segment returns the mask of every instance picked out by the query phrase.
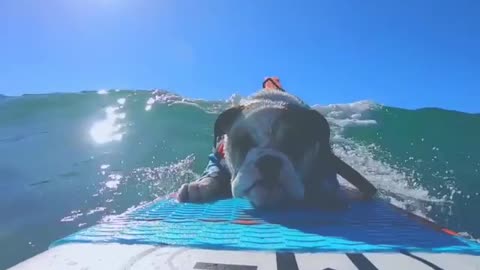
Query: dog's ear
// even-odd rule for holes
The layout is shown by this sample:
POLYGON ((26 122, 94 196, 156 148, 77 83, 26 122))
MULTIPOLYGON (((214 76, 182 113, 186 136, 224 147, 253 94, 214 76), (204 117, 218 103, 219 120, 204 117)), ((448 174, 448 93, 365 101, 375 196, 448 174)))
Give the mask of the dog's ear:
POLYGON ((287 121, 293 122, 296 127, 301 134, 311 134, 311 139, 319 142, 322 147, 329 147, 330 141, 330 127, 327 121, 323 115, 317 111, 312 109, 308 109, 290 108, 289 110, 294 113, 285 114, 287 115, 285 116, 291 118, 287 121))
POLYGON ((319 140, 321 146, 329 147, 330 151, 326 152, 330 157, 330 158, 321 162, 326 162, 327 166, 332 166, 336 172, 362 192, 363 192, 365 197, 369 198, 374 196, 376 194, 377 190, 367 179, 352 167, 346 163, 338 157, 331 151, 330 144, 330 127, 325 117, 315 110, 310 110, 307 114, 310 119, 311 123, 316 123, 314 128, 314 132, 319 140))
POLYGON ((244 108, 244 106, 236 106, 231 108, 230 108, 221 113, 217 118, 214 125, 214 147, 216 147, 217 142, 218 138, 222 136, 228 132, 232 126, 234 122, 238 117, 241 113, 244 108))
POLYGON ((281 117, 283 121, 289 123, 290 128, 294 130, 288 135, 295 140, 308 140, 309 143, 314 141, 318 142, 322 148, 329 147, 330 143, 330 127, 327 121, 318 111, 311 109, 300 108, 296 106, 290 106, 281 117))
POLYGON ((330 146, 330 126, 327 121, 325 117, 319 112, 313 109, 311 109, 306 112, 306 117, 310 120, 305 123, 312 123, 311 129, 313 129, 313 134, 315 134, 317 139, 320 143, 321 146, 330 146))

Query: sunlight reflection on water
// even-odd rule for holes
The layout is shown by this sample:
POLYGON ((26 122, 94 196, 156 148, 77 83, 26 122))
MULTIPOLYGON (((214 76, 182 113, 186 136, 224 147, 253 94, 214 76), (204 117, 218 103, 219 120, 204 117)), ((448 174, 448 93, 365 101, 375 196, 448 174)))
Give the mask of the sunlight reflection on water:
POLYGON ((110 106, 110 107, 105 108, 106 117, 103 119, 98 121, 93 124, 90 130, 90 134, 93 140, 98 144, 102 144, 114 141, 121 141, 123 136, 126 133, 121 129, 125 126, 120 123, 119 124, 120 120, 125 119, 126 115, 127 114, 118 112, 119 107, 110 106))

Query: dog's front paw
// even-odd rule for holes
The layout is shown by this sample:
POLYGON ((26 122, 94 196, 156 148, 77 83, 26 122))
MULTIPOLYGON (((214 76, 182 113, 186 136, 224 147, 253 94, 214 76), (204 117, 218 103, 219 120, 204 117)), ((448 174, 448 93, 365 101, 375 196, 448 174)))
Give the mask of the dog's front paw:
POLYGON ((209 201, 215 199, 221 195, 221 186, 218 180, 210 177, 206 177, 198 181, 182 185, 177 194, 177 200, 180 202, 204 202, 209 201))

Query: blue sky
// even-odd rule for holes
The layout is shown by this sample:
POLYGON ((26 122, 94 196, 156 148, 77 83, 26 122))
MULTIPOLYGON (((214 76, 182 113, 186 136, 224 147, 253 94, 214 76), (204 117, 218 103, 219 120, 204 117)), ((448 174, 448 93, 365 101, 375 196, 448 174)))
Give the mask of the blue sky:
POLYGON ((432 106, 480 113, 480 1, 407 0, 403 1, 318 0, 306 1, 202 0, 0 0, 0 93, 8 95, 115 88, 143 89, 166 88, 187 96, 217 99, 229 97, 234 92, 248 94, 258 89, 265 75, 280 75, 285 88, 303 98, 309 103, 340 103, 368 99, 384 104, 410 108, 432 106))

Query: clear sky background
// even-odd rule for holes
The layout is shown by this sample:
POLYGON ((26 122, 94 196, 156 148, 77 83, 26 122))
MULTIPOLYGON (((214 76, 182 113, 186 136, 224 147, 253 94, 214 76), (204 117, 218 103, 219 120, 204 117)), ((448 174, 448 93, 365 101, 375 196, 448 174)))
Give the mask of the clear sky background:
POLYGON ((0 94, 12 95, 66 91, 95 90, 104 88, 145 89, 159 88, 168 89, 186 96, 213 99, 227 98, 233 93, 248 94, 260 88, 263 77, 267 75, 279 75, 284 87, 312 104, 341 103, 369 99, 383 104, 407 108, 438 107, 480 113, 480 1, 404 0, 383 1, 351 0, 274 1, 258 0, 0 0, 0 94))

